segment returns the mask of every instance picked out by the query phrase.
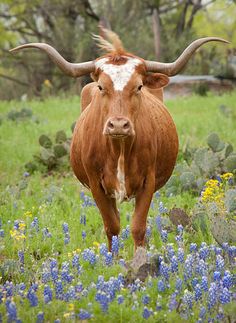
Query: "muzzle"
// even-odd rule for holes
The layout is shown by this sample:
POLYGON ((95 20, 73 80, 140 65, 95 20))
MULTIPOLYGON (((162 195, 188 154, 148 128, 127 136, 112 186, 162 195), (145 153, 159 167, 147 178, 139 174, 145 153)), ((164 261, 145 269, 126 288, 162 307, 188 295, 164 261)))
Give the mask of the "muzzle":
POLYGON ((135 134, 133 125, 131 121, 127 118, 123 117, 113 117, 108 119, 105 125, 103 133, 105 135, 110 136, 113 138, 124 138, 129 136, 133 136, 135 134))

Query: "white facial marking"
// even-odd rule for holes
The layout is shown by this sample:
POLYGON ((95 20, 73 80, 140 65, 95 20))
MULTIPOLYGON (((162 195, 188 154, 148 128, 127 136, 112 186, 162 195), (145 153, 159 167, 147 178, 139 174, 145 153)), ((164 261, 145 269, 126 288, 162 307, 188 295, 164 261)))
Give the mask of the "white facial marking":
POLYGON ((135 67, 142 63, 143 62, 139 59, 130 57, 127 57, 127 61, 125 64, 119 65, 115 65, 111 63, 106 64, 109 60, 109 58, 104 58, 100 59, 97 61, 95 63, 96 68, 100 68, 103 72, 110 76, 111 79, 113 83, 114 89, 114 90, 118 91, 122 91, 129 81, 135 69, 135 67))
POLYGON ((118 186, 117 190, 115 192, 115 198, 120 202, 124 201, 124 200, 126 197, 125 177, 124 170, 124 156, 121 152, 121 154, 118 160, 117 174, 118 186))

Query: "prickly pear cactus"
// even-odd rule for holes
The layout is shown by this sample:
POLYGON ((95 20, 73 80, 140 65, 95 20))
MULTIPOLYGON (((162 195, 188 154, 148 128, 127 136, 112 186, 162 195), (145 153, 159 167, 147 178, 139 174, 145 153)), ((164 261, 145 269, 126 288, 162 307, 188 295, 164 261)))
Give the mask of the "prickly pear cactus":
POLYGON ((210 151, 206 148, 201 148, 197 150, 194 155, 194 160, 196 164, 202 171, 208 175, 212 175, 215 171, 215 170, 219 165, 219 160, 217 156, 211 151, 210 151))
POLYGON ((61 130, 57 132, 56 135, 56 140, 55 138, 56 143, 60 144, 61 143, 65 142, 67 139, 66 133, 62 130, 61 130))
POLYGON ((211 133, 207 138, 207 142, 208 146, 212 149, 213 152, 218 152, 223 150, 225 145, 222 141, 221 142, 219 136, 215 133, 211 133))
POLYGON ((43 136, 42 134, 39 138, 39 144, 43 147, 47 149, 52 147, 52 143, 51 139, 47 136, 43 134, 43 136))
POLYGON ((63 144, 57 144, 53 146, 53 151, 56 158, 60 158, 66 155, 67 155, 67 151, 63 144))
POLYGON ((232 154, 228 156, 225 160, 223 166, 226 172, 231 172, 233 173, 236 169, 236 154, 232 154))
POLYGON ((194 188, 195 181, 195 177, 193 173, 191 172, 186 172, 182 173, 180 177, 180 181, 182 185, 182 187, 184 190, 188 190, 192 188, 194 188))
POLYGON ((213 216, 213 214, 210 218, 210 222, 211 230, 213 236, 217 242, 221 245, 225 242, 232 244, 236 243, 236 222, 232 219, 229 220, 219 215, 213 216))
POLYGON ((236 210, 236 189, 228 189, 230 190, 226 191, 225 196, 225 205, 228 212, 235 212, 236 210))
POLYGON ((55 155, 53 154, 51 150, 47 149, 42 147, 40 155, 40 158, 43 164, 46 165, 49 170, 51 170, 57 163, 55 155))

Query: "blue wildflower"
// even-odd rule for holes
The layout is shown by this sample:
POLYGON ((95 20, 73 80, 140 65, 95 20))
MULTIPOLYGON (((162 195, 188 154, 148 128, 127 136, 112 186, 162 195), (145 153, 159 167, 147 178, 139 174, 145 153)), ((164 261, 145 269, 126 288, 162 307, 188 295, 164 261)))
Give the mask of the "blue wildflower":
POLYGON ((164 292, 165 290, 165 282, 164 284, 163 280, 159 279, 157 284, 157 288, 159 292, 164 292))
POLYGON ((39 312, 37 315, 36 323, 43 323, 44 321, 44 313, 43 312, 39 312))
POLYGON ((169 311, 172 311, 177 308, 178 304, 176 297, 177 295, 176 293, 172 293, 170 296, 168 305, 169 311))
POLYGON ((117 297, 117 301, 119 305, 123 303, 124 301, 124 296, 122 295, 118 295, 117 297))
POLYGON ((111 252, 107 252, 105 256, 105 263, 107 266, 111 266, 113 262, 113 257, 111 252))
POLYGON ((202 276, 201 287, 204 292, 207 292, 208 290, 208 280, 207 276, 202 276))
POLYGON ((4 229, 0 229, 0 237, 3 238, 4 236, 4 229))
POLYGON ((171 259, 170 264, 171 262, 171 270, 174 274, 174 272, 178 272, 178 261, 176 256, 173 256, 171 259))
POLYGON ((215 306, 215 305, 217 302, 217 288, 215 283, 211 283, 210 286, 208 294, 208 308, 210 309, 215 306))
POLYGON ((191 243, 190 246, 190 251, 191 253, 195 253, 197 250, 197 244, 195 243, 191 243))
POLYGON ((11 322, 15 321, 17 318, 17 310, 16 306, 14 302, 9 300, 8 298, 6 301, 6 309, 7 313, 8 321, 11 322))
POLYGON ((178 248, 178 250, 177 257, 179 262, 182 263, 184 262, 184 252, 183 248, 178 248))
POLYGON ((228 289, 229 288, 224 287, 220 294, 219 299, 221 304, 225 304, 230 303, 230 297, 231 299, 230 293, 228 289))
POLYGON ((112 252, 114 255, 118 255, 119 251, 119 241, 118 236, 112 236, 112 252))
POLYGON ((202 293, 201 286, 200 284, 196 284, 196 286, 194 288, 194 292, 195 300, 197 301, 201 299, 202 297, 202 293))
POLYGON ((51 300, 52 302, 52 298, 53 296, 52 291, 50 287, 51 286, 45 285, 43 295, 44 293, 44 301, 46 304, 50 302, 51 300))
POLYGON ((92 314, 87 311, 83 309, 80 309, 80 311, 77 316, 78 316, 79 319, 83 321, 83 320, 87 320, 91 318, 92 318, 92 314))
POLYGON ((149 304, 150 300, 150 296, 148 295, 143 295, 142 298, 142 303, 145 305, 149 304))
POLYGON ((216 258, 216 270, 218 271, 222 271, 224 268, 224 260, 222 256, 221 255, 217 255, 216 258))
POLYGON ((148 319, 152 314, 153 316, 153 311, 148 309, 145 305, 142 315, 144 319, 148 319))
POLYGON ((162 242, 167 242, 168 238, 168 235, 167 230, 161 230, 160 235, 161 233, 161 238, 162 242))
POLYGON ((194 301, 193 295, 190 291, 186 290, 184 292, 183 299, 183 303, 187 305, 188 307, 188 308, 192 309, 193 305, 193 299, 194 301))

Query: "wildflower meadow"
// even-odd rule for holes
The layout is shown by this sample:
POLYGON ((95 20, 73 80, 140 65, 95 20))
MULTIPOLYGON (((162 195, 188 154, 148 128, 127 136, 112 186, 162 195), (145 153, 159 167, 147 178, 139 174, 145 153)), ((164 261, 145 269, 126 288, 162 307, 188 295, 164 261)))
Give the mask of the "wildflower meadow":
MULTIPOLYGON (((145 261, 136 267, 133 264, 134 250, 130 224, 134 202, 120 204, 121 224, 120 236, 113 236, 111 253, 107 248, 107 243, 101 217, 90 192, 79 183, 70 169, 67 154, 63 163, 54 163, 54 169, 37 159, 39 168, 30 170, 24 166, 36 155, 40 157, 40 146, 37 139, 42 135, 54 137, 58 130, 65 130, 67 141, 71 134, 71 125, 79 115, 79 98, 61 99, 50 98, 44 101, 1 102, 0 147, 0 168, 1 172, 0 193, 0 322, 113 322, 236 322, 236 292, 235 288, 236 260, 236 243, 234 227, 236 222, 236 197, 234 155, 236 132, 236 93, 231 93, 223 96, 193 97, 170 100, 166 103, 177 125, 180 142, 180 151, 173 177, 180 178, 175 191, 165 187, 154 194, 147 222, 145 261), (214 162, 214 168, 199 168, 197 175, 185 175, 183 184, 179 165, 194 165, 186 157, 186 145, 196 149, 204 146, 206 138, 211 132, 218 133, 222 140, 231 145, 232 149, 225 144, 220 153, 226 155, 230 162, 218 164, 214 162), (24 108, 32 110, 31 116, 13 120, 6 117, 12 109, 18 111, 24 108), (228 108, 229 114, 225 115, 220 107, 223 103, 228 108)), ((212 159, 224 157, 216 156, 209 150, 212 159)), ((211 162, 209 157, 206 162, 211 162)))

